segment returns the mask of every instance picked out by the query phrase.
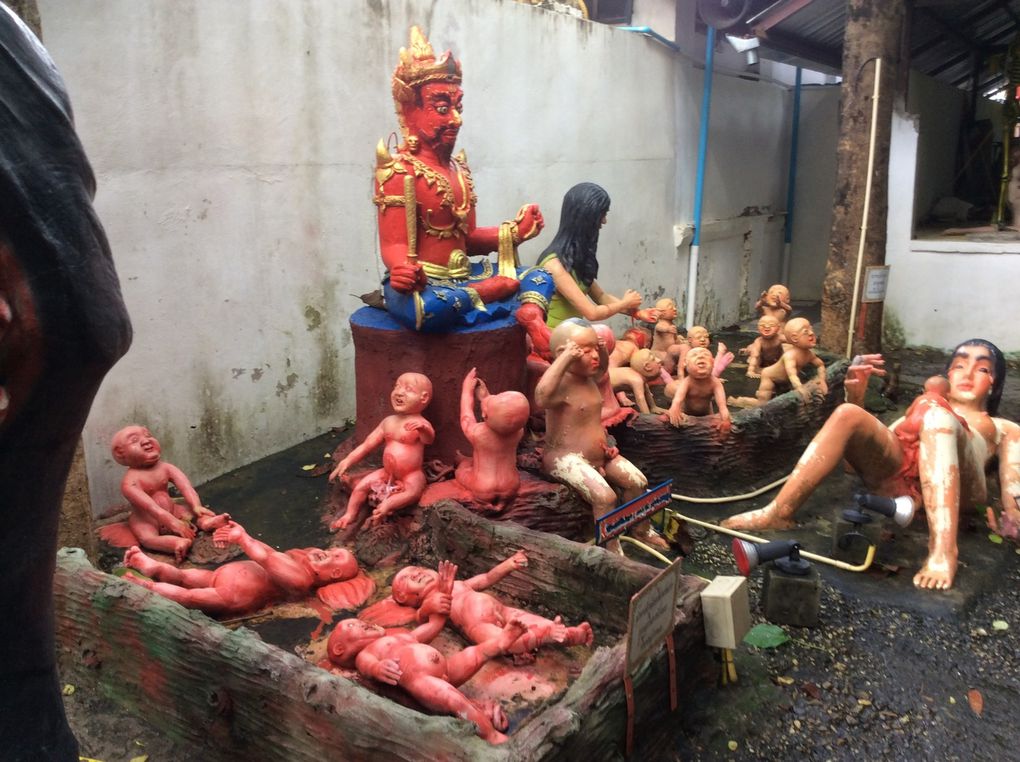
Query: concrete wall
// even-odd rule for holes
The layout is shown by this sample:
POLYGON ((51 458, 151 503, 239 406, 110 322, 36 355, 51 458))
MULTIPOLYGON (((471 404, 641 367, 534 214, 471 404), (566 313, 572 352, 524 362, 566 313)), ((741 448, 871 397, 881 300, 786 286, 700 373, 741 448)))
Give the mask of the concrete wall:
POLYGON ((1020 243, 971 242, 962 239, 912 240, 913 211, 924 206, 914 195, 929 194, 929 184, 946 175, 946 165, 952 167, 954 153, 933 153, 923 137, 930 132, 940 134, 943 128, 939 124, 955 102, 955 94, 938 98, 939 87, 914 87, 921 74, 911 79, 913 93, 932 95, 911 100, 919 112, 913 114, 898 108, 893 117, 889 179, 890 183, 886 261, 891 267, 885 311, 885 333, 907 344, 951 348, 964 339, 975 337, 987 338, 1009 353, 1020 353, 1020 302, 1012 297, 1012 285, 1020 281, 1020 243))
POLYGON ((824 86, 802 88, 794 218, 789 277, 789 285, 793 300, 820 300, 828 255, 832 221, 837 156, 840 86, 824 86))
MULTIPOLYGON (((199 483, 329 429, 353 414, 352 349, 346 319, 380 280, 371 180, 375 143, 396 129, 388 81, 410 24, 423 25, 437 49, 452 48, 464 64, 466 113, 460 140, 472 163, 482 225, 509 218, 525 200, 542 204, 548 230, 521 252, 531 262, 556 231, 563 192, 582 179, 602 183, 614 201, 600 244, 601 284, 615 292, 631 285, 649 296, 680 295, 686 282, 687 249, 676 245, 673 228, 691 219, 702 73, 695 62, 643 37, 505 0, 400 0, 363 2, 247 0, 40 0, 45 42, 65 75, 81 135, 99 177, 97 207, 109 234, 136 333, 134 345, 103 386, 83 436, 95 511, 116 502, 120 473, 107 451, 114 430, 137 420, 161 436, 167 456, 199 483)), ((705 243, 705 321, 715 325, 747 315, 747 302, 777 274, 782 224, 770 215, 783 207, 789 98, 782 88, 717 76, 705 219, 736 221, 736 233, 705 243), (766 213, 739 217, 754 207, 766 213)))

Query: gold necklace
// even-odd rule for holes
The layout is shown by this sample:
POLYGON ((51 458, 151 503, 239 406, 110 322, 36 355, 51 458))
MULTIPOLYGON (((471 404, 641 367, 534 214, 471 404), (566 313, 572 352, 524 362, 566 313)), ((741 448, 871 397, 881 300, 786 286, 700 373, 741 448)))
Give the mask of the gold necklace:
POLYGON ((461 204, 457 204, 450 181, 443 173, 437 171, 412 155, 406 153, 404 158, 415 168, 415 174, 422 177, 429 187, 437 187, 443 198, 442 205, 447 206, 460 221, 466 218, 475 199, 471 177, 466 165, 459 157, 453 157, 451 163, 456 173, 458 183, 462 192, 463 200, 461 204))

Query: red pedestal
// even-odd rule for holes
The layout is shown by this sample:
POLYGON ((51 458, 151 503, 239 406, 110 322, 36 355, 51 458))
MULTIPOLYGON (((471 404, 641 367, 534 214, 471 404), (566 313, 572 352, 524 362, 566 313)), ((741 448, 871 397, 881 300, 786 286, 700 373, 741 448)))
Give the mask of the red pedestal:
POLYGON ((493 394, 508 390, 525 391, 527 353, 523 329, 511 320, 495 321, 484 326, 445 334, 427 334, 407 330, 394 321, 381 309, 365 307, 352 314, 350 323, 355 349, 356 401, 357 408, 355 438, 360 443, 384 417, 392 413, 389 397, 396 379, 405 372, 420 372, 429 377, 433 385, 433 399, 423 414, 435 428, 436 440, 426 451, 426 459, 438 459, 452 465, 458 450, 468 456, 472 449, 462 433, 459 422, 461 386, 466 373, 474 366, 493 394))

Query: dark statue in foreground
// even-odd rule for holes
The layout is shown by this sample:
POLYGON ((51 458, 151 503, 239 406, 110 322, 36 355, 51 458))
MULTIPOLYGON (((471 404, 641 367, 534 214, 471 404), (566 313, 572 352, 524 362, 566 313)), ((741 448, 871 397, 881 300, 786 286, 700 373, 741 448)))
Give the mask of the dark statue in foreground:
POLYGON ((91 206, 95 179, 75 132, 69 102, 61 77, 40 43, 6 6, 0 5, 0 216, 0 544, 5 550, 0 559, 0 755, 7 760, 78 760, 77 744, 66 723, 55 662, 52 586, 61 498, 74 451, 94 396, 104 375, 127 349, 132 334, 104 232, 91 206))

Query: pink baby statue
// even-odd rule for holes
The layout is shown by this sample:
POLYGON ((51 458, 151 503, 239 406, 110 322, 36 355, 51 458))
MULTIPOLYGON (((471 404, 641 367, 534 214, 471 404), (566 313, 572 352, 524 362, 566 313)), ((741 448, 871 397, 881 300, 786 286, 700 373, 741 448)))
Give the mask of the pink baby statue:
POLYGON ((650 349, 638 349, 631 356, 627 367, 609 367, 609 375, 612 387, 617 392, 629 391, 633 394, 636 405, 641 413, 664 413, 665 409, 658 407, 648 383, 670 381, 668 374, 664 374, 662 362, 650 349))
MULTIPOLYGON (((521 621, 525 628, 506 649, 519 663, 533 661, 532 652, 545 645, 559 644, 565 646, 581 645, 590 646, 593 639, 592 629, 588 621, 572 627, 564 624, 559 616, 550 619, 505 604, 483 590, 495 584, 515 570, 527 568, 528 558, 524 551, 518 551, 487 572, 453 584, 451 605, 449 609, 450 621, 470 642, 480 644, 498 636, 507 621, 521 621)), ((392 584, 392 599, 383 601, 362 612, 362 618, 384 624, 403 624, 416 618, 421 621, 438 606, 435 597, 441 590, 441 579, 434 570, 409 565, 397 573, 392 584)))
MULTIPOLYGON (((728 351, 725 343, 719 342, 714 357, 712 375, 718 378, 734 359, 733 353, 728 351)), ((693 326, 688 330, 687 338, 690 348, 703 347, 710 348, 711 338, 709 331, 704 326, 693 326)), ((679 364, 677 374, 679 380, 686 371, 685 364, 679 364)), ((673 394, 674 389, 667 389, 667 394, 673 394)))
MULTIPOLYGON (((132 508, 126 524, 138 544, 148 549, 173 555, 178 562, 183 560, 191 546, 195 536, 195 530, 190 521, 193 517, 199 529, 210 531, 226 523, 230 519, 227 514, 217 514, 201 504, 200 498, 185 474, 175 466, 161 459, 160 444, 147 428, 135 424, 123 428, 114 435, 111 448, 114 459, 118 464, 129 467, 121 482, 121 492, 132 508), (180 492, 186 504, 182 506, 170 497, 168 489, 172 483, 180 492)), ((100 531, 101 535, 112 542, 114 535, 100 531)))
POLYGON ((322 601, 334 609, 357 608, 375 591, 374 582, 360 571, 356 558, 349 550, 335 547, 323 550, 315 548, 295 549, 281 552, 253 538, 237 522, 229 521, 214 532, 214 540, 219 548, 236 543, 251 560, 232 561, 215 569, 182 569, 152 559, 136 546, 126 551, 123 564, 151 578, 145 579, 127 573, 124 578, 185 606, 218 616, 235 616, 254 612, 271 603, 302 600, 315 591, 322 601))
POLYGON ((780 360, 783 353, 782 334, 780 320, 770 315, 763 315, 757 323, 759 335, 746 350, 748 357, 748 365, 746 373, 747 378, 757 379, 761 378, 762 369, 774 364, 780 360))
POLYGON ((331 523, 331 530, 344 529, 356 521, 365 503, 371 501, 376 506, 364 526, 372 526, 382 522, 390 514, 415 504, 425 490, 426 479, 423 467, 425 445, 433 443, 435 434, 432 426, 421 414, 432 399, 432 383, 421 373, 404 373, 397 380, 390 397, 394 414, 388 416, 367 436, 365 440, 343 459, 330 474, 329 481, 337 480, 353 465, 361 461, 371 452, 383 444, 382 467, 361 478, 353 489, 344 515, 331 523))
POLYGON ((637 415, 638 411, 632 407, 633 402, 629 401, 624 394, 615 392, 612 386, 609 362, 609 357, 614 350, 616 341, 611 329, 607 324, 597 323, 592 326, 598 336, 600 364, 596 382, 603 397, 601 420, 603 427, 610 427, 624 422, 637 415))
POLYGON ((469 679, 490 659, 505 652, 520 636, 526 625, 515 619, 510 620, 490 639, 446 656, 429 644, 444 627, 450 607, 450 593, 457 566, 442 561, 436 574, 438 600, 427 620, 413 631, 391 630, 355 618, 339 621, 329 638, 327 648, 329 661, 340 668, 355 667, 362 676, 390 685, 398 686, 429 710, 462 718, 474 723, 483 739, 493 744, 506 742, 507 718, 497 703, 473 701, 456 688, 469 679))
MULTIPOLYGON (((620 500, 614 488, 619 488, 624 502, 641 495, 647 487, 647 478, 610 443, 602 422, 602 394, 595 380, 601 373, 600 343, 596 332, 588 322, 573 318, 558 325, 552 332, 550 345, 555 359, 536 386, 535 399, 538 406, 546 411, 546 434, 542 465, 543 472, 575 489, 592 507, 596 519, 616 508, 620 500)), ((663 549, 668 548, 667 542, 653 531, 647 519, 632 530, 642 541, 663 549)), ((607 549, 620 552, 619 541, 614 539, 605 544, 607 549)))
POLYGON ((506 508, 514 499, 520 487, 520 477, 516 463, 516 450, 530 414, 530 404, 525 395, 516 391, 508 391, 493 395, 488 390, 483 380, 478 378, 476 369, 472 368, 465 377, 462 387, 460 420, 462 431, 473 447, 473 456, 460 462, 456 470, 456 481, 470 491, 474 500, 492 505, 497 511, 506 508), (483 419, 480 423, 475 416, 474 404, 477 397, 483 419))
POLYGON ((775 318, 779 321, 781 330, 792 310, 790 290, 783 284, 774 284, 761 294, 755 306, 760 315, 767 315, 775 318))
POLYGON ((670 298, 661 298, 656 303, 654 309, 658 310, 659 318, 654 328, 651 350, 661 360, 668 374, 674 372, 687 348, 686 340, 679 337, 679 331, 674 322, 677 316, 677 309, 675 301, 670 298))
POLYGON ((679 383, 667 414, 671 424, 678 427, 687 421, 687 416, 706 416, 712 414, 712 405, 714 401, 719 416, 716 425, 722 432, 728 432, 731 426, 731 422, 722 381, 712 375, 713 359, 710 351, 703 347, 694 347, 685 355, 686 375, 679 383))
POLYGON ((731 406, 752 407, 766 403, 774 397, 778 387, 791 386, 806 403, 814 392, 823 396, 828 393, 825 364, 813 351, 817 340, 809 320, 805 318, 795 318, 786 324, 785 332, 787 343, 780 360, 764 369, 755 398, 741 397, 731 397, 727 399, 731 406), (816 380, 805 385, 799 378, 799 372, 811 366, 817 368, 816 380))

